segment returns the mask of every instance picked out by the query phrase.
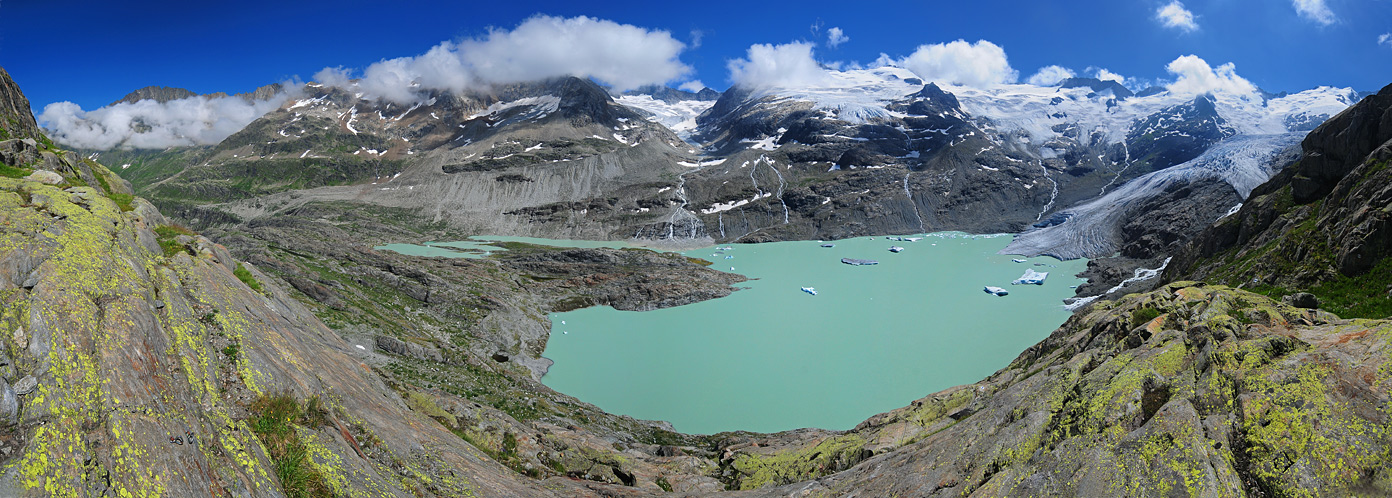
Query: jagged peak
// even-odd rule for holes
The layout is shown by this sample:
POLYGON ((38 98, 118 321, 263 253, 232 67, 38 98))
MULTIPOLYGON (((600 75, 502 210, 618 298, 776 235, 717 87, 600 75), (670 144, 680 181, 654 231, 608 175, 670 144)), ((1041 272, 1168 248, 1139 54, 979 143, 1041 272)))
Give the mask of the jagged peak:
POLYGON ((1062 80, 1058 86, 1061 88, 1089 88, 1096 92, 1100 93, 1110 91, 1115 98, 1122 99, 1129 98, 1135 96, 1134 93, 1116 81, 1110 80, 1101 80, 1096 78, 1080 77, 1074 77, 1062 80))
POLYGON ((30 103, 4 68, 0 66, 0 140, 14 138, 29 138, 44 141, 48 140, 37 125, 31 110, 30 103))

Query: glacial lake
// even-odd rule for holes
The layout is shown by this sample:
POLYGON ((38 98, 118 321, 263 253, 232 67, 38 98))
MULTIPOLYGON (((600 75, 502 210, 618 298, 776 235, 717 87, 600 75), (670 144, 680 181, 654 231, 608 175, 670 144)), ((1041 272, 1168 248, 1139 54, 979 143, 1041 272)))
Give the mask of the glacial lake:
MULTIPOLYGON (((669 421, 680 432, 704 434, 734 430, 772 432, 806 427, 845 430, 875 414, 898 408, 943 388, 975 382, 1005 366, 1028 347, 1045 338, 1071 315, 1061 304, 1083 280, 1073 276, 1085 268, 1087 260, 1059 261, 1048 257, 1028 258, 996 254, 1012 239, 1007 235, 987 236, 937 232, 912 242, 887 240, 882 236, 832 241, 832 249, 813 241, 725 245, 686 251, 682 254, 712 261, 715 269, 743 274, 751 279, 728 297, 654 311, 634 312, 595 307, 550 315, 552 331, 544 356, 556 362, 542 380, 545 385, 608 411, 644 419, 669 421), (1050 273, 1044 285, 1010 285, 1028 269, 1050 273), (853 266, 840 263, 841 258, 874 259, 877 266, 853 266), (982 291, 985 285, 1003 287, 1010 293, 1000 298, 982 291), (892 244, 905 248, 897 254, 887 250, 892 244), (803 291, 801 287, 814 287, 816 296, 803 291)), ((623 247, 623 242, 592 243, 507 237, 478 237, 555 245, 623 247)))

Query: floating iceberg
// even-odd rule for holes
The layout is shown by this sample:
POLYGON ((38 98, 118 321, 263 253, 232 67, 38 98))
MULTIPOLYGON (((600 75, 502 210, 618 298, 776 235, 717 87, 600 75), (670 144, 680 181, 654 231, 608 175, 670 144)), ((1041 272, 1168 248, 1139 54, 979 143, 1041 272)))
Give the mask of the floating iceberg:
POLYGON ((1011 283, 1016 285, 1021 284, 1028 284, 1043 285, 1046 278, 1047 278, 1048 272, 1038 272, 1032 269, 1027 269, 1021 277, 1011 283))
POLYGON ((850 265, 857 266, 870 265, 874 265, 878 264, 878 261, 865 259, 842 258, 841 262, 850 265))
POLYGON ((901 252, 905 248, 898 246, 891 246, 888 250, 895 253, 901 252))
POLYGON ((817 294, 816 290, 812 287, 801 287, 801 290, 811 295, 817 295, 817 294))
POLYGON ((1002 288, 998 287, 991 286, 987 286, 983 288, 986 293, 991 294, 998 296, 1003 296, 1008 295, 1008 291, 1002 288))

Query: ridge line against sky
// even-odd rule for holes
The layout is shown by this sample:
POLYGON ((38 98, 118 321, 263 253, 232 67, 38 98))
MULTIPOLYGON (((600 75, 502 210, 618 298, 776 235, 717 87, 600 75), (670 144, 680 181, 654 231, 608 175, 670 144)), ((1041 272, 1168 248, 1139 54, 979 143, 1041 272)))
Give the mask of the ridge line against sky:
MULTIPOLYGON (((1018 73, 1009 80, 1038 82, 1069 73, 1121 80, 1134 87, 1174 77, 1163 70, 1183 56, 1194 55, 1218 68, 1230 63, 1253 84, 1269 91, 1298 91, 1325 84, 1374 91, 1392 80, 1392 1, 1369 0, 1083 1, 1061 6, 1011 0, 980 7, 896 1, 851 8, 842 3, 815 2, 781 5, 713 2, 672 11, 655 10, 652 3, 620 1, 595 4, 520 2, 504 6, 466 6, 413 2, 390 4, 353 0, 330 3, 274 3, 257 0, 172 7, 162 2, 137 2, 114 5, 99 2, 0 0, 0 14, 8 18, 62 18, 64 23, 15 23, 0 34, 0 62, 26 90, 37 112, 51 102, 69 101, 95 110, 137 88, 153 85, 184 87, 199 93, 242 92, 277 81, 310 79, 324 68, 366 69, 385 60, 422 55, 447 44, 462 52, 470 42, 512 34, 541 12, 563 20, 586 16, 596 21, 634 28, 639 36, 615 42, 604 50, 660 51, 656 58, 630 60, 631 66, 662 65, 654 75, 586 74, 619 87, 666 77, 666 84, 696 88, 699 82, 722 90, 740 76, 735 63, 753 57, 751 46, 811 46, 819 62, 841 68, 873 64, 877 59, 908 60, 927 46, 956 50, 955 39, 979 48, 982 40, 1008 54, 1007 70, 1018 73)), ((524 36, 514 36, 512 47, 528 47, 524 36)), ((507 66, 504 52, 486 58, 507 66)))

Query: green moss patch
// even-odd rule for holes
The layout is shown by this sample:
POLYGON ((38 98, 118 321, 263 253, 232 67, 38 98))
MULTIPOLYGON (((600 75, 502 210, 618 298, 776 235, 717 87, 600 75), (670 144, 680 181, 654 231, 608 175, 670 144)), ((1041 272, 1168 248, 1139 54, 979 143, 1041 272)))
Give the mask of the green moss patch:
MULTIPOLYGON (((155 228, 155 232, 157 236, 157 241, 166 257, 171 257, 182 251, 189 251, 183 244, 178 242, 177 238, 181 235, 191 236, 195 234, 192 231, 184 227, 176 225, 162 225, 155 228)), ((190 250, 189 254, 193 254, 190 250)))
POLYGON ((256 280, 254 276, 239 262, 233 272, 236 277, 250 288, 260 293, 265 293, 265 289, 260 282, 256 280))

